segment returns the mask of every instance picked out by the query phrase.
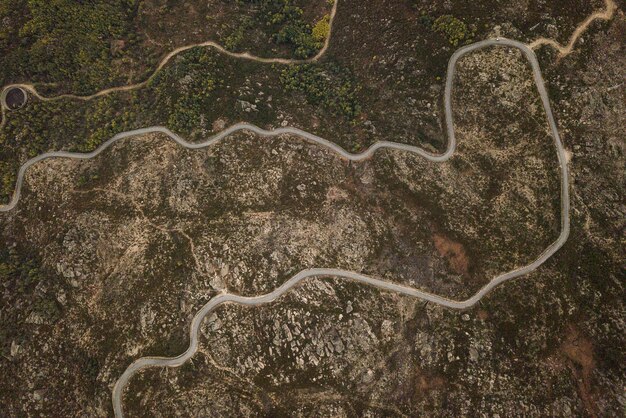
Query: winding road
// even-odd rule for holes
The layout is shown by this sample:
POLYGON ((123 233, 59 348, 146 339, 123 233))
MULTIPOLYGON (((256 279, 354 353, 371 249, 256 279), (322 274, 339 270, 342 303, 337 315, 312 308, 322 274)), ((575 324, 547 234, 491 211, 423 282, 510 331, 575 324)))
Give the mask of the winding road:
MULTIPOLYGON (((48 153, 29 161, 30 165, 45 158, 59 157, 82 158, 93 158, 119 139, 151 132, 161 132, 166 134, 177 143, 187 148, 194 149, 208 147, 239 130, 250 130, 261 136, 274 136, 284 134, 292 134, 332 150, 342 157, 351 161, 361 161, 372 156, 377 150, 386 148, 416 153, 431 161, 440 162, 448 160, 454 153, 456 146, 451 100, 456 65, 459 58, 471 52, 491 46, 506 46, 516 48, 521 51, 531 64, 534 80, 539 93, 556 148, 560 169, 561 230, 558 238, 533 261, 527 265, 500 275, 493 279, 469 299, 457 301, 409 287, 393 283, 354 272, 330 268, 314 268, 301 271, 270 293, 253 297, 246 297, 225 293, 212 298, 194 317, 190 325, 190 343, 185 352, 176 357, 144 357, 133 362, 118 379, 113 388, 112 397, 113 406, 116 417, 123 417, 122 399, 124 389, 133 375, 140 370, 149 367, 177 367, 183 364, 195 354, 199 345, 199 329, 205 316, 221 304, 228 302, 251 306, 256 306, 272 302, 296 285, 307 278, 332 276, 362 283, 435 303, 442 306, 454 309, 466 309, 473 306, 498 285, 510 280, 527 274, 535 270, 557 251, 567 240, 570 229, 569 211, 570 213, 568 171, 565 153, 552 112, 539 65, 533 50, 521 42, 502 38, 481 41, 461 48, 454 53, 449 62, 444 95, 446 128, 448 137, 448 146, 444 154, 434 154, 417 147, 405 144, 385 141, 378 142, 362 153, 356 154, 348 152, 334 143, 299 129, 289 127, 268 131, 253 125, 241 123, 233 126, 202 143, 194 144, 190 143, 163 127, 153 127, 124 133, 112 138, 92 153, 86 154, 62 153, 48 153)), ((24 165, 20 171, 20 187, 25 169, 24 165)), ((15 197, 11 203, 13 207, 17 201, 15 197)))
MULTIPOLYGON (((266 130, 247 123, 238 123, 200 143, 191 143, 164 127, 156 126, 124 132, 114 136, 90 153, 77 153, 61 151, 44 153, 27 161, 19 169, 15 188, 11 201, 6 205, 0 207, 0 212, 9 212, 15 208, 20 198, 26 172, 33 165, 44 160, 54 158, 89 159, 94 158, 119 140, 150 133, 163 133, 175 142, 188 149, 197 149, 209 147, 236 132, 244 130, 251 131, 262 137, 269 137, 287 134, 297 136, 333 151, 341 157, 351 161, 361 161, 371 157, 379 149, 392 149, 414 153, 434 162, 444 162, 452 156, 456 148, 456 142, 451 101, 455 71, 458 59, 473 51, 493 46, 504 46, 519 49, 531 64, 534 80, 539 93, 556 149, 560 171, 561 230, 557 239, 529 264, 495 277, 475 294, 466 300, 456 301, 437 295, 350 271, 331 268, 315 268, 303 270, 266 295, 247 297, 224 293, 213 298, 196 313, 190 325, 190 345, 181 355, 174 357, 145 357, 132 362, 116 382, 111 393, 115 417, 123 417, 123 392, 131 377, 140 370, 150 367, 177 367, 183 364, 195 354, 199 345, 199 329, 204 318, 219 305, 228 302, 251 306, 257 306, 272 302, 305 279, 313 277, 335 277, 362 283, 413 297, 454 309, 466 309, 472 307, 493 289, 503 283, 534 271, 564 245, 570 232, 569 177, 566 156, 552 112, 539 64, 533 50, 545 45, 553 47, 563 56, 570 53, 576 41, 595 19, 607 20, 612 18, 617 7, 613 0, 605 0, 606 10, 593 13, 576 28, 567 45, 563 46, 551 39, 539 38, 529 44, 503 38, 488 39, 458 49, 451 57, 448 66, 444 97, 445 119, 448 142, 446 151, 441 154, 435 154, 415 146, 387 141, 379 141, 360 154, 350 153, 333 142, 294 127, 286 127, 273 130, 266 130)), ((322 49, 313 57, 303 60, 258 57, 247 53, 234 53, 211 41, 180 47, 166 54, 149 78, 142 82, 131 85, 109 88, 88 96, 69 94, 47 97, 40 95, 33 84, 13 84, 4 87, 2 93, 13 87, 21 87, 40 100, 44 101, 66 99, 88 100, 118 91, 127 91, 143 87, 176 55, 192 48, 201 46, 212 47, 229 56, 266 63, 294 64, 315 61, 322 57, 328 47, 339 0, 335 0, 331 13, 329 34, 322 49)), ((0 130, 6 121, 6 108, 0 99, 0 130)))
POLYGON ((256 56, 247 52, 234 52, 230 51, 221 45, 213 41, 209 41, 181 46, 174 49, 164 56, 155 69, 146 80, 138 83, 121 86, 113 87, 101 90, 91 95, 62 94, 48 97, 41 95, 32 83, 18 83, 5 86, 2 90, 6 90, 10 88, 17 87, 25 89, 38 99, 44 101, 50 101, 69 98, 73 99, 86 101, 116 92, 134 90, 140 88, 145 87, 168 62, 177 55, 188 50, 198 47, 211 47, 223 54, 234 58, 270 64, 303 64, 318 61, 325 53, 329 46, 332 32, 333 24, 336 14, 339 0, 334 1, 329 17, 329 32, 325 39, 322 47, 314 56, 304 59, 281 58, 256 56))
POLYGON ((578 25, 570 37, 568 43, 564 46, 559 43, 554 39, 541 37, 536 39, 528 45, 532 49, 536 49, 542 46, 547 45, 556 49, 559 53, 559 57, 563 57, 572 52, 575 44, 581 36, 595 20, 602 20, 606 21, 612 19, 617 8, 617 6, 614 0, 604 0, 605 6, 605 10, 597 11, 588 16, 585 20, 578 25))
POLYGON ((533 75, 554 141, 560 168, 561 231, 557 239, 529 264, 496 277, 470 298, 462 301, 453 300, 414 288, 397 284, 354 272, 330 268, 316 268, 304 270, 292 277, 271 293, 253 297, 246 297, 230 294, 221 294, 211 299, 194 317, 190 325, 190 345, 184 353, 174 358, 147 357, 136 360, 127 368, 114 385, 112 396, 113 407, 116 417, 123 417, 122 400, 123 391, 129 380, 137 371, 149 367, 178 367, 194 355, 198 348, 198 333, 202 321, 208 313, 221 304, 229 302, 252 306, 262 305, 273 301, 303 280, 312 277, 336 277, 363 283, 382 289, 410 296, 453 309, 467 309, 479 302, 485 295, 502 283, 527 274, 535 270, 557 251, 567 240, 570 228, 569 214, 570 210, 568 172, 566 156, 552 112, 538 61, 532 49, 524 43, 503 38, 495 38, 481 41, 458 49, 452 56, 448 64, 444 98, 445 121, 448 140, 447 148, 443 154, 435 154, 415 146, 388 141, 377 142, 365 151, 357 154, 351 153, 330 141, 294 127, 286 127, 273 130, 266 130, 247 123, 236 124, 200 143, 190 143, 165 127, 155 126, 121 133, 111 138, 90 153, 77 153, 62 151, 44 153, 27 161, 19 169, 14 194, 9 204, 0 207, 0 212, 8 212, 15 208, 20 198, 26 172, 31 166, 43 160, 55 158, 92 159, 120 140, 149 133, 163 133, 180 145, 189 149, 199 149, 209 147, 238 131, 249 130, 263 137, 291 134, 327 148, 349 161, 361 161, 371 157, 378 149, 391 149, 414 153, 434 162, 444 162, 452 156, 456 148, 456 141, 452 109, 452 93, 457 60, 470 52, 492 46, 507 46, 520 50, 531 64, 533 75))
MULTIPOLYGON (((605 0, 606 9, 592 14, 576 28, 567 45, 563 46, 553 39, 539 38, 529 44, 503 38, 489 39, 460 48, 451 57, 448 66, 444 97, 445 118, 448 143, 446 151, 441 154, 435 154, 415 146, 387 141, 377 142, 362 153, 354 154, 325 139, 294 127, 286 127, 273 130, 266 130, 247 123, 238 123, 200 143, 190 143, 165 127, 157 126, 124 132, 114 136, 90 153, 49 152, 30 159, 20 167, 13 196, 8 204, 0 207, 0 212, 8 212, 15 208, 20 198, 26 171, 33 165, 46 159, 57 158, 87 159, 94 158, 119 140, 150 133, 162 133, 183 147, 190 149, 197 149, 209 147, 238 131, 249 130, 263 137, 277 136, 287 134, 294 135, 333 151, 341 157, 351 161, 361 161, 371 157, 379 149, 392 149, 414 153, 434 162, 444 162, 452 156, 456 148, 456 142, 451 101, 455 71, 458 59, 470 52, 492 46, 507 46, 520 50, 531 64, 534 80, 539 93, 556 148, 560 171, 561 230, 557 239, 551 244, 530 264, 495 277, 475 294, 466 300, 458 301, 354 272, 330 268, 314 268, 301 271, 270 293, 253 297, 246 297, 224 293, 213 298, 198 311, 190 325, 190 343, 185 352, 176 357, 144 357, 133 362, 115 383, 112 394, 113 409, 116 417, 123 417, 122 399, 124 389, 133 375, 140 370, 150 367, 177 367, 183 364, 195 354, 199 345, 198 333, 203 319, 218 306, 228 302, 251 306, 256 306, 272 302, 305 279, 313 277, 334 277, 355 281, 420 299, 453 309, 466 309, 472 307, 494 288, 505 282, 534 271, 563 246, 568 237, 570 229, 570 212, 568 170, 565 153, 552 112, 539 65, 533 50, 545 45, 553 47, 563 56, 569 54, 580 36, 595 19, 608 20, 612 18, 617 7, 613 0, 605 0)), ((88 100, 118 91, 128 91, 143 87, 176 55, 192 48, 201 46, 212 47, 229 56, 266 63, 292 64, 316 61, 327 51, 330 40, 330 32, 321 51, 313 57, 303 60, 258 57, 247 53, 234 53, 211 41, 180 47, 167 54, 149 78, 142 82, 131 85, 109 88, 88 96, 69 94, 47 97, 40 95, 33 84, 13 84, 4 87, 3 93, 13 87, 21 87, 40 100, 44 101, 66 99, 88 100)), ((338 0, 336 0, 331 11, 330 30, 337 11, 338 0)), ((4 103, 0 103, 1 113, 0 130, 6 119, 4 103)))
MULTIPOLYGON (((235 58, 248 60, 263 63, 294 64, 300 64, 318 61, 326 52, 329 47, 339 0, 335 0, 330 13, 329 26, 329 32, 322 47, 315 56, 305 59, 294 59, 263 57, 254 55, 247 52, 238 53, 229 51, 221 45, 213 41, 206 41, 201 43, 191 44, 179 47, 171 51, 161 60, 156 68, 146 80, 133 84, 107 88, 90 95, 62 94, 54 96, 44 96, 40 94, 33 83, 18 83, 6 85, 2 88, 2 94, 14 87, 22 88, 41 101, 51 101, 63 99, 72 99, 86 101, 116 92, 129 91, 145 87, 170 60, 178 54, 196 47, 212 47, 224 54, 235 58)), ((567 45, 563 46, 554 39, 539 37, 527 45, 533 50, 545 45, 555 48, 561 57, 568 55, 572 51, 575 44, 579 38, 595 20, 610 20, 618 8, 613 0, 605 0, 605 9, 593 13, 577 26, 570 38, 567 45)), ((5 126, 7 109, 0 94, 0 130, 5 126)))

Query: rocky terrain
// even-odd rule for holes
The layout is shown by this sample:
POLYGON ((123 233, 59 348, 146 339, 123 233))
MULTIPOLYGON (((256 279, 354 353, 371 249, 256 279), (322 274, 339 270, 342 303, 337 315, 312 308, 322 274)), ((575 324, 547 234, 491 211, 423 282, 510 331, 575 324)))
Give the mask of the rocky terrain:
MULTIPOLYGON (((467 298, 494 276, 529 262, 559 235, 559 183, 556 154, 527 63, 517 51, 493 47, 460 60, 453 99, 458 148, 450 162, 436 163, 399 151, 382 151, 363 163, 348 163, 327 150, 288 135, 269 139, 241 132, 206 150, 185 150, 158 134, 123 140, 91 161, 48 160, 28 171, 23 197, 15 211, 0 215, 0 367, 8 378, 0 381, 0 405, 7 416, 111 416, 111 387, 130 362, 145 355, 178 355, 188 346, 188 323, 200 307, 220 291, 252 296, 269 292, 304 267, 336 267, 357 271, 457 299, 467 298)), ((498 288, 475 308, 461 313, 357 284, 330 278, 310 279, 274 303, 255 308, 224 304, 203 322, 200 352, 180 369, 150 369, 135 376, 124 396, 127 416, 458 416, 485 415, 616 416, 626 408, 624 367, 624 146, 624 13, 620 10, 612 22, 594 25, 573 54, 559 59, 547 49, 539 54, 560 130, 571 158, 572 233, 564 248, 533 274, 498 288)), ((352 60, 361 112, 352 122, 304 100, 306 93, 285 91, 269 100, 259 93, 278 78, 252 72, 248 81, 234 87, 252 121, 269 105, 278 103, 280 118, 270 123, 300 125, 352 149, 383 138, 443 150, 441 95, 446 60, 455 48, 437 49, 428 68, 429 37, 407 40, 394 34, 423 21, 419 16, 461 11, 454 1, 433 5, 413 1, 388 9, 377 3, 337 16, 337 38, 329 52, 341 66, 352 60), (356 38, 354 22, 374 22, 385 29, 356 38), (302 106, 287 110, 298 99, 302 106)), ((476 25, 474 37, 498 32, 527 41, 538 30, 562 40, 594 4, 582 3, 560 18, 547 18, 545 6, 539 1, 526 9, 510 6, 497 23, 480 10, 462 12, 476 25), (528 22, 540 15, 542 24, 531 32, 528 22)), ((205 121, 210 130, 194 132, 196 139, 235 121, 233 114, 205 121)), ((16 143, 29 140, 25 135, 8 138, 16 143)))

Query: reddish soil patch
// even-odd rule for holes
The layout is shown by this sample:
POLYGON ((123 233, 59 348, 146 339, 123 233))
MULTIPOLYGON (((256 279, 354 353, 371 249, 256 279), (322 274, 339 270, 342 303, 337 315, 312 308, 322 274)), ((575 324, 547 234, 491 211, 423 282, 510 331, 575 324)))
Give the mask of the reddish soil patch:
POLYGON ((477 315, 480 320, 483 321, 487 320, 489 317, 489 313, 486 311, 482 309, 480 309, 477 311, 477 315))
POLYGON ((448 260, 450 267, 455 273, 463 275, 468 275, 469 269, 469 260, 463 245, 450 239, 441 233, 435 233, 433 237, 435 247, 440 255, 448 260))
POLYGON ((442 377, 438 376, 434 376, 430 377, 422 375, 420 375, 417 380, 417 390, 419 393, 423 393, 443 387, 445 383, 445 381, 442 377))
POLYGON ((575 379, 578 383, 578 392, 581 399, 588 414, 593 417, 597 416, 593 390, 592 387, 592 374, 595 367, 593 352, 593 346, 590 340, 581 334, 581 333, 574 325, 569 325, 567 329, 565 339, 560 348, 562 353, 568 361, 570 368, 575 379))
POLYGON ((446 381, 441 375, 432 375, 427 373, 423 373, 419 370, 416 370, 416 373, 407 380, 405 388, 407 397, 401 396, 400 399, 410 399, 410 402, 417 403, 426 396, 428 396, 430 392, 440 390, 446 386, 446 381))

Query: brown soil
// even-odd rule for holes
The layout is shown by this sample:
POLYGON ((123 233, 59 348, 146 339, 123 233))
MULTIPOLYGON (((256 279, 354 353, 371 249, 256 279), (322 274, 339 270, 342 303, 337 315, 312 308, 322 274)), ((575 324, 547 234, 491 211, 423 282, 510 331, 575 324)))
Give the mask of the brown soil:
POLYGON ((573 325, 569 325, 566 332, 565 340, 561 347, 561 351, 568 361, 570 368, 575 379, 578 383, 578 391, 587 413, 593 417, 597 416, 593 390, 592 385, 592 377, 595 366, 593 351, 593 346, 590 340, 581 334, 580 330, 573 325))
POLYGON ((462 244, 454 241, 440 233, 435 233, 433 237, 435 247, 440 255, 448 260, 451 269, 457 274, 466 275, 469 273, 469 261, 465 249, 462 244))
POLYGON ((489 318, 489 314, 486 310, 482 309, 478 309, 477 311, 477 315, 480 320, 483 321, 487 320, 489 318))
POLYGON ((438 389, 444 386, 445 382, 444 378, 440 376, 435 376, 429 377, 431 376, 420 375, 417 381, 417 389, 418 393, 423 393, 438 389))

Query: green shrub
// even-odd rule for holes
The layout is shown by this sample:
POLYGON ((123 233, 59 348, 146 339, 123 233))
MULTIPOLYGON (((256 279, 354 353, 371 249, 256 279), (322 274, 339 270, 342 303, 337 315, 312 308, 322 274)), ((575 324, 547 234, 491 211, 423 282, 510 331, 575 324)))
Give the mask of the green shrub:
POLYGON ((250 30, 253 26, 253 20, 248 17, 244 17, 234 31, 228 35, 224 41, 224 47, 228 50, 233 51, 237 50, 243 41, 245 36, 245 33, 250 30))
POLYGON ((295 46, 295 55, 299 58, 307 58, 316 53, 319 48, 319 44, 313 37, 310 27, 301 21, 294 21, 296 22, 291 22, 284 26, 282 28, 273 38, 279 43, 290 44, 295 46))
POLYGON ((451 45, 456 46, 462 41, 467 41, 471 36, 466 24, 462 21, 451 15, 442 15, 433 22, 433 29, 438 32, 444 34, 451 45))
POLYGON ((329 35, 330 31, 330 15, 327 14, 319 20, 313 28, 312 35, 315 41, 319 43, 323 44, 329 35))

